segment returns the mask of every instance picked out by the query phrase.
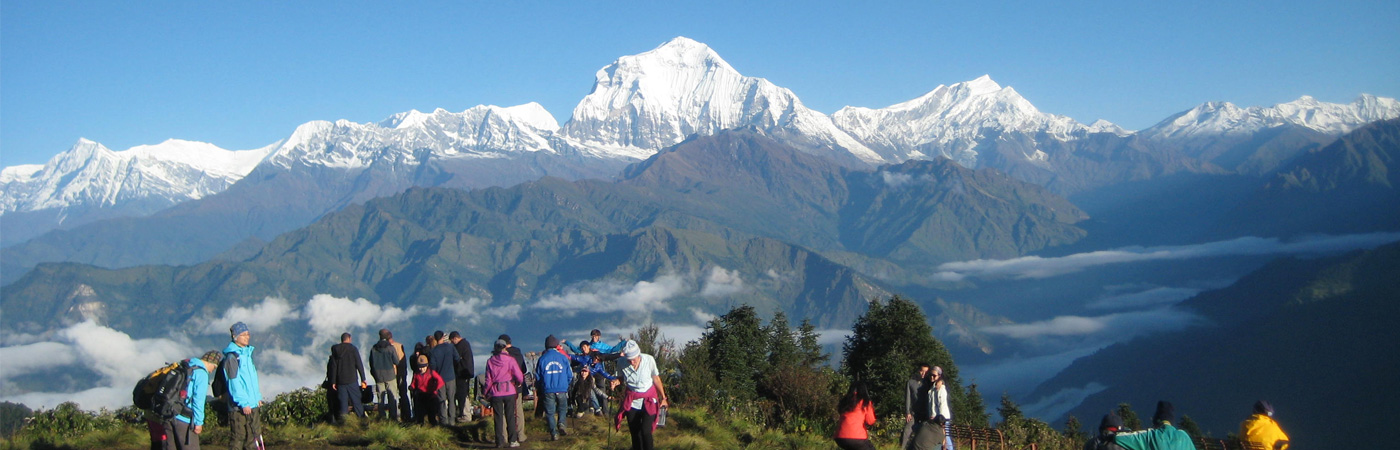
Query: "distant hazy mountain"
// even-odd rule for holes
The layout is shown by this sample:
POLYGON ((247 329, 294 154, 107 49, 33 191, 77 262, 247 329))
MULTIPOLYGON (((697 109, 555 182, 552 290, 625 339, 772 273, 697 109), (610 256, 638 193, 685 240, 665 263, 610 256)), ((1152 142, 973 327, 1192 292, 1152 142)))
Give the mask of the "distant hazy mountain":
POLYGON ((1170 117, 1139 133, 1148 140, 1177 148, 1187 155, 1244 173, 1261 174, 1269 172, 1308 150, 1324 145, 1341 135, 1372 122, 1400 117, 1400 101, 1363 94, 1351 104, 1324 103, 1306 95, 1297 100, 1269 107, 1258 106, 1242 108, 1228 102, 1209 102, 1170 117))
POLYGON ((1374 123, 1356 130, 1322 148, 1308 152, 1282 168, 1220 223, 1219 228, 1262 235, 1281 236, 1302 232, 1348 233, 1353 232, 1390 231, 1400 229, 1400 138, 1400 118, 1374 123))
POLYGON ((69 228, 105 218, 146 215, 185 201, 202 198, 222 191, 251 171, 273 148, 239 151, 228 151, 206 143, 171 140, 156 145, 140 146, 117 152, 91 140, 81 139, 71 148, 56 155, 43 165, 11 166, 0 171, 0 215, 3 219, 3 231, 0 235, 0 246, 20 242, 57 227, 69 228))
POLYGON ((1238 431, 1239 423, 1250 414, 1251 406, 1258 399, 1268 400, 1276 407, 1276 416, 1298 447, 1379 448, 1390 445, 1384 434, 1355 432, 1387 427, 1390 407, 1400 400, 1400 391, 1390 388, 1394 373, 1400 369, 1400 347, 1388 344, 1400 338, 1393 324, 1400 319, 1400 283, 1400 243, 1371 250, 1323 260, 1282 260, 1266 266, 1225 289, 1203 293, 1181 304, 1205 317, 1206 325, 1115 345, 1079 360, 1037 389, 1035 396, 1082 390, 1092 393, 1068 413, 1090 422, 1122 402, 1130 402, 1144 418, 1158 399, 1174 402, 1178 416, 1189 415, 1216 438, 1238 431), (1346 395, 1337 394, 1342 387, 1352 390, 1346 395))

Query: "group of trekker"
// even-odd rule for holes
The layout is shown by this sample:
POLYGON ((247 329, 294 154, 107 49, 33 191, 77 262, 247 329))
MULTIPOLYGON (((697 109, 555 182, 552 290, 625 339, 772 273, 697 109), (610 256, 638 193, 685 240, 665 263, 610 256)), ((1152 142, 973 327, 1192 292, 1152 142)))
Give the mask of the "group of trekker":
POLYGON ((261 408, 263 404, 249 327, 241 321, 230 327, 230 343, 221 351, 209 351, 199 357, 180 361, 145 378, 139 383, 133 393, 137 405, 151 407, 145 412, 152 450, 198 450, 205 420, 205 404, 210 397, 223 397, 226 401, 231 436, 229 448, 233 450, 260 450, 264 448, 261 433, 261 408), (164 380, 175 380, 181 385, 171 386, 164 380))
MULTIPOLYGON (((901 439, 901 448, 908 450, 954 450, 951 434, 952 415, 941 367, 920 363, 914 377, 907 381, 905 393, 905 425, 901 439)), ((1152 420, 1152 428, 1134 431, 1124 427, 1122 419, 1115 411, 1105 415, 1095 436, 1085 443, 1084 450, 1194 450, 1195 446, 1187 433, 1175 427, 1174 407, 1170 402, 1159 401, 1152 420)), ((876 424, 873 403, 864 384, 857 379, 838 404, 839 420, 834 442, 843 450, 871 450, 875 448, 868 437, 867 427, 876 424)), ((1254 405, 1253 414, 1241 424, 1239 439, 1248 445, 1269 450, 1285 450, 1289 448, 1289 438, 1273 418, 1274 408, 1269 402, 1261 400, 1254 405)))
MULTIPOLYGON (((1115 412, 1111 412, 1103 417, 1096 435, 1085 444, 1084 450, 1193 450, 1195 446, 1187 433, 1174 425, 1175 420, 1174 407, 1170 402, 1158 401, 1152 420, 1152 428, 1134 431, 1125 428, 1121 417, 1115 412)), ((1274 410, 1269 402, 1261 400, 1255 403, 1252 415, 1242 423, 1237 439, 1251 446, 1268 450, 1285 450, 1289 448, 1289 438, 1273 418, 1274 410)))
MULTIPOLYGON (((407 354, 388 329, 382 329, 369 357, 370 375, 374 377, 375 409, 388 418, 426 424, 449 425, 470 422, 479 416, 473 404, 473 386, 482 403, 479 415, 494 415, 497 447, 517 447, 527 438, 522 430, 524 400, 534 397, 536 414, 544 416, 551 441, 568 434, 567 418, 572 412, 577 418, 589 413, 601 417, 608 408, 611 390, 622 384, 627 386, 614 426, 619 429, 624 418, 628 423, 636 449, 652 449, 654 427, 667 402, 654 357, 642 354, 636 342, 620 338, 616 345, 603 342, 600 330, 592 330, 588 339, 575 344, 548 335, 541 352, 524 353, 514 345, 510 336, 502 333, 494 342, 484 373, 476 375, 472 346, 457 332, 436 331, 407 354), (608 372, 604 362, 615 361, 620 370, 620 378, 608 372)), ((368 383, 358 349, 352 344, 353 336, 344 332, 340 344, 333 346, 327 363, 326 390, 335 423, 352 410, 360 417, 366 416, 361 397, 367 394, 368 383)))

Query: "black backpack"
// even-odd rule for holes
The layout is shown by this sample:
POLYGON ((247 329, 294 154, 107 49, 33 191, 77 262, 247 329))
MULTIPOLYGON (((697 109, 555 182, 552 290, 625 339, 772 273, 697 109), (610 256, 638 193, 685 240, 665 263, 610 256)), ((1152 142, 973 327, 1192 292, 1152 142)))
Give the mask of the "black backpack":
POLYGON ((212 377, 212 384, 209 396, 215 398, 222 398, 227 397, 229 393, 228 386, 225 363, 231 359, 226 353, 217 365, 216 373, 212 377))
POLYGON ((147 376, 138 381, 133 391, 133 402, 136 407, 153 413, 165 421, 181 415, 189 416, 192 412, 186 402, 188 398, 188 390, 191 373, 190 360, 181 360, 158 369, 147 376))

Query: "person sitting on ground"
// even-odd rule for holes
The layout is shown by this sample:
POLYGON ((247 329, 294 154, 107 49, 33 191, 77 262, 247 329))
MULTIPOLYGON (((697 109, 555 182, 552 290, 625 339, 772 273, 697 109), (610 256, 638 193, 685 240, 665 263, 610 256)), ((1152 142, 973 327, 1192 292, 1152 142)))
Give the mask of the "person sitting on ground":
MULTIPOLYGON (((603 415, 602 409, 607 400, 606 384, 617 378, 606 370, 605 364, 599 357, 591 354, 591 341, 581 341, 577 348, 584 351, 579 354, 571 355, 571 360, 581 365, 579 381, 576 385, 576 395, 586 401, 588 409, 595 415, 603 415), (588 371, 586 376, 582 371, 588 371)), ((579 411, 579 416, 583 415, 583 411, 579 411)))
MULTIPOLYGON (((516 410, 517 388, 524 380, 524 375, 516 361, 508 351, 509 344, 504 339, 499 339, 495 342, 492 355, 487 361, 483 392, 489 399, 495 417, 496 443, 498 448, 506 447, 507 436, 515 437, 520 434, 519 418, 512 412, 516 410)), ((509 441, 509 447, 519 447, 518 439, 509 441)))
POLYGON ((1270 403, 1264 400, 1260 400, 1255 403, 1252 415, 1241 424, 1239 436, 1242 441, 1260 444, 1266 449, 1273 450, 1285 450, 1289 448, 1289 438, 1274 419, 1274 409, 1270 403))
POLYGON ((1170 402, 1159 401, 1152 420, 1154 428, 1141 431, 1115 434, 1115 441, 1118 445, 1127 450, 1195 450, 1194 446, 1189 435, 1172 424, 1175 419, 1174 408, 1170 402))
POLYGON ((864 383, 853 383, 848 393, 842 397, 838 405, 838 412, 840 416, 838 424, 838 430, 834 437, 836 443, 842 450, 875 450, 874 446, 869 439, 867 427, 876 424, 873 405, 864 383))
POLYGON ((425 424, 437 416, 435 409, 438 404, 437 400, 444 383, 440 376, 428 366, 428 356, 420 355, 416 359, 416 365, 417 369, 410 382, 409 386, 413 399, 413 418, 416 423, 425 424))
POLYGON ((1086 442, 1084 446, 1084 450, 1124 450, 1115 443, 1115 436, 1123 427, 1123 423, 1121 417, 1115 412, 1111 412, 1103 417, 1099 426, 1097 435, 1086 442))

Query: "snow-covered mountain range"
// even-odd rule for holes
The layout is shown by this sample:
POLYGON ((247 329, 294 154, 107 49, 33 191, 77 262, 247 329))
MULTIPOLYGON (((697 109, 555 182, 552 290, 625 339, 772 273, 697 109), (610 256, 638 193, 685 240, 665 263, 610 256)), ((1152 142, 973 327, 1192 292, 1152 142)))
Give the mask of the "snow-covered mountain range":
POLYGON ((0 214, 76 206, 113 207, 135 200, 142 200, 156 205, 157 209, 220 192, 242 178, 267 156, 274 146, 254 150, 230 151, 205 143, 171 139, 156 145, 142 145, 118 152, 90 140, 80 139, 74 146, 50 159, 46 164, 7 167, 0 172, 0 214))
POLYGON ((612 167, 645 158, 694 134, 710 134, 727 128, 751 127, 803 149, 853 165, 874 165, 945 156, 969 167, 1026 168, 1052 173, 1074 141, 1091 135, 1140 136, 1159 142, 1194 142, 1217 136, 1246 136, 1283 125, 1302 127, 1332 138, 1372 121, 1400 117, 1400 101, 1366 95, 1347 105, 1320 102, 1309 97, 1276 106, 1241 108, 1229 103, 1207 103, 1167 119, 1137 134, 1102 120, 1087 126, 1065 116, 1041 112, 1012 88, 999 85, 988 76, 937 88, 915 99, 883 108, 846 107, 829 116, 805 107, 795 93, 761 78, 743 76, 708 46, 680 36, 650 51, 620 58, 597 72, 592 92, 583 98, 563 125, 535 102, 513 107, 478 106, 459 113, 408 111, 376 123, 313 121, 299 126, 289 137, 262 149, 230 152, 209 144, 177 140, 115 152, 86 139, 42 165, 13 166, 0 171, 0 214, 12 219, 17 212, 49 211, 59 223, 71 219, 62 212, 96 208, 120 212, 108 215, 143 215, 168 206, 221 192, 255 170, 275 172, 308 168, 356 173, 372 166, 397 173, 432 166, 433 176, 409 177, 411 184, 460 176, 454 185, 475 186, 499 184, 544 175, 571 177, 598 176, 592 171, 550 165, 550 159, 606 161, 597 167, 612 167), (509 170, 498 162, 530 158, 529 173, 472 181, 460 177, 479 177, 483 169, 463 170, 497 161, 492 171, 509 170), (984 155, 988 135, 1004 139, 1007 134, 1018 136, 1014 146, 984 155))

